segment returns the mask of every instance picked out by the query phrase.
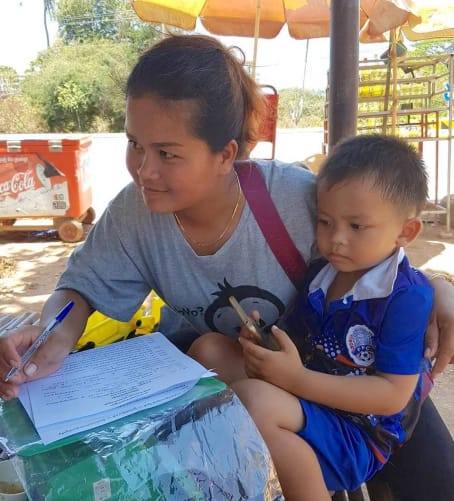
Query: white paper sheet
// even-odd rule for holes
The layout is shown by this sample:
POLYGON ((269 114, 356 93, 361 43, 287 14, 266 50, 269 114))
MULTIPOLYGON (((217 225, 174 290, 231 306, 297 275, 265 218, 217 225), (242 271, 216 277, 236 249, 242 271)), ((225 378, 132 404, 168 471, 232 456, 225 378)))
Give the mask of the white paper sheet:
POLYGON ((45 378, 22 385, 19 397, 42 440, 46 444, 73 434, 110 422, 138 411, 158 405, 178 397, 192 388, 200 378, 215 375, 180 351, 161 333, 154 333, 95 349, 85 351, 68 356, 60 370, 45 378))

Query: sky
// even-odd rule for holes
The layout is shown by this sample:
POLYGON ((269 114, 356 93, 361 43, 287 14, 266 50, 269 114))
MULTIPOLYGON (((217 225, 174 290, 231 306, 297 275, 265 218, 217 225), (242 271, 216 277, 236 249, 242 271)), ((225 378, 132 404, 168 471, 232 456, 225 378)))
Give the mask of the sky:
MULTIPOLYGON (((39 51, 47 48, 46 39, 43 22, 43 0, 0 0, 0 66, 11 66, 16 69, 19 73, 23 73, 28 67, 30 63, 37 55, 39 51)), ((52 26, 53 35, 55 35, 55 26, 52 26)))
MULTIPOLYGON (((309 41, 292 39, 284 26, 280 34, 272 40, 259 40, 258 47, 256 77, 260 83, 272 85, 279 89, 290 87, 302 87, 304 82, 305 89, 325 89, 327 84, 327 72, 329 65, 329 39, 313 39, 309 41), (306 46, 308 42, 307 63, 305 67, 306 46)), ((43 22, 43 0, 0 0, 0 65, 13 66, 19 73, 23 73, 29 66, 30 62, 36 57, 39 51, 46 49, 46 40, 43 22)), ((252 61, 253 49, 253 39, 236 37, 220 37, 226 45, 238 45, 243 51, 248 61, 252 61)), ((386 51, 387 44, 360 44, 360 59, 366 57, 370 59, 386 51)), ((54 23, 50 28, 52 37, 56 36, 56 27, 54 23)), ((202 27, 197 30, 203 32, 202 27)))

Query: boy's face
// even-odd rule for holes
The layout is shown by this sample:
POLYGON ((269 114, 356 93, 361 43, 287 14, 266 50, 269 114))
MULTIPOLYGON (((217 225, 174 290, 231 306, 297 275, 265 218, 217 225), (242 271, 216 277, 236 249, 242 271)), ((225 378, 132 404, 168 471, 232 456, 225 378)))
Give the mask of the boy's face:
POLYGON ((317 193, 318 214, 317 221, 317 242, 320 253, 339 271, 348 272, 369 269, 390 256, 397 247, 404 245, 400 237, 407 217, 402 215, 390 201, 383 199, 378 189, 372 187, 372 182, 367 179, 352 179, 342 183, 337 184, 327 190, 323 183, 318 184, 317 193))

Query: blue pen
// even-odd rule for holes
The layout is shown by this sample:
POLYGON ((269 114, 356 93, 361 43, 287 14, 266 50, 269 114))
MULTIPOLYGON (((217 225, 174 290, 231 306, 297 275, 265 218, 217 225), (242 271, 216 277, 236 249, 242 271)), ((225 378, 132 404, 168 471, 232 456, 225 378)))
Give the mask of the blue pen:
POLYGON ((28 349, 22 357, 20 367, 15 367, 10 370, 5 378, 5 382, 12 378, 18 371, 20 371, 31 358, 42 344, 45 342, 57 325, 61 323, 65 318, 73 307, 74 305, 74 301, 69 301, 55 317, 42 331, 33 343, 28 349))

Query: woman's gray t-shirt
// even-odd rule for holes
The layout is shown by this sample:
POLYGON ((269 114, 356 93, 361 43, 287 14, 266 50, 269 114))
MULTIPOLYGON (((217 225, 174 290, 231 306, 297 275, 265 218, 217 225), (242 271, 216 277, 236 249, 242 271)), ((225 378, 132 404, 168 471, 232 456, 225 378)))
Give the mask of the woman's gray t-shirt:
MULTIPOLYGON (((111 202, 84 242, 71 255, 67 268, 57 284, 57 289, 72 289, 78 291, 94 308, 115 319, 128 321, 137 310, 152 289, 180 316, 163 312, 159 330, 170 336, 176 331, 193 330, 200 334, 210 331, 218 331, 235 338, 239 331, 240 323, 228 301, 229 295, 234 295, 246 311, 258 310, 265 323, 274 322, 283 312, 285 307, 295 296, 296 290, 272 253, 246 203, 239 224, 231 237, 214 255, 198 256, 186 241, 176 224, 173 215, 151 213, 144 205, 140 191, 132 182, 122 190, 111 202)), ((269 191, 284 224, 306 263, 315 255, 314 232, 315 208, 315 177, 301 166, 276 162, 257 161, 269 191)))

